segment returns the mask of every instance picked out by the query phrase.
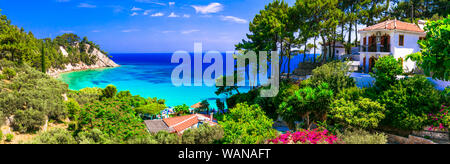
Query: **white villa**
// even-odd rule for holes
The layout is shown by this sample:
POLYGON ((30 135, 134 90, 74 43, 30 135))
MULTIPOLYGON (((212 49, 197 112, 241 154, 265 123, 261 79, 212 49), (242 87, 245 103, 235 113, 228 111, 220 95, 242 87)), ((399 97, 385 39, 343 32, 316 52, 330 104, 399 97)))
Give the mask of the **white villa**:
POLYGON ((377 59, 382 56, 391 55, 396 59, 400 59, 403 63, 403 67, 405 72, 409 72, 413 71, 416 67, 415 62, 409 60, 403 62, 406 57, 408 55, 420 51, 420 48, 418 44, 418 40, 425 38, 426 34, 423 29, 424 21, 419 21, 419 25, 404 22, 396 20, 389 20, 384 22, 358 30, 361 37, 360 47, 360 66, 363 70, 363 72, 372 72, 372 69, 377 59))

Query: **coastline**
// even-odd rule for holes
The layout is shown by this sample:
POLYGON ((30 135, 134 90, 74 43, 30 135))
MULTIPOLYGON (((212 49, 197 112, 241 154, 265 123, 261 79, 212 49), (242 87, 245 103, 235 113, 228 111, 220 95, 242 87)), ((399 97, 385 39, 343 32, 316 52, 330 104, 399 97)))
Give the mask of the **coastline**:
POLYGON ((46 72, 48 73, 46 74, 54 78, 59 79, 61 78, 61 75, 75 72, 79 72, 91 70, 107 69, 111 69, 121 67, 121 65, 116 65, 118 66, 101 67, 84 68, 68 70, 66 71, 59 71, 51 73, 46 72))

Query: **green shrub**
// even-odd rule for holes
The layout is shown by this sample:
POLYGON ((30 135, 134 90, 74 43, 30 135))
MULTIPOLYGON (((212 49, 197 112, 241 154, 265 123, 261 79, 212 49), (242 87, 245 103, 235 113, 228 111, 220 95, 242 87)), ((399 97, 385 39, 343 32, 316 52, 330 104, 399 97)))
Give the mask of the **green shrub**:
POLYGON ((12 125, 14 129, 14 130, 18 131, 22 133, 38 131, 45 123, 46 117, 45 119, 45 115, 41 112, 33 109, 30 109, 26 110, 20 110, 15 113, 14 119, 12 125))
POLYGON ((375 64, 375 69, 374 73, 370 74, 375 78, 375 86, 381 90, 384 90, 388 88, 392 85, 396 83, 397 79, 397 77, 395 76, 402 74, 403 70, 402 66, 401 61, 397 61, 394 57, 389 55, 390 56, 385 56, 380 58, 375 64))
POLYGON ((90 103, 92 103, 99 100, 102 93, 100 88, 85 88, 78 91, 69 91, 67 95, 69 99, 70 97, 78 102, 78 104, 82 105, 90 103))
POLYGON ((0 141, 4 140, 3 139, 3 133, 1 129, 0 131, 0 141))
POLYGON ((135 108, 136 113, 142 114, 146 114, 155 115, 161 113, 161 111, 167 108, 166 105, 162 104, 155 103, 151 103, 146 105, 145 105, 135 108))
POLYGON ((16 76, 16 74, 17 74, 15 70, 11 68, 4 68, 2 71, 4 75, 5 75, 8 80, 9 80, 16 76))
POLYGON ((440 100, 441 98, 439 93, 429 81, 424 76, 414 76, 416 77, 404 79, 392 86, 387 90, 381 93, 379 97, 378 102, 385 105, 386 111, 386 118, 382 122, 383 125, 390 126, 405 130, 421 130, 425 126, 429 125, 430 123, 427 119, 427 115, 431 113, 436 113, 440 108, 440 100))
POLYGON ((74 138, 70 132, 64 129, 58 128, 44 132, 39 133, 39 135, 33 138, 33 140, 28 143, 30 144, 77 144, 76 140, 74 138))
POLYGON ((117 96, 119 98, 121 98, 132 97, 131 93, 129 92, 131 91, 122 91, 118 93, 117 96))
POLYGON ((329 87, 327 83, 322 83, 316 88, 309 87, 301 88, 296 91, 294 95, 290 95, 287 100, 282 102, 278 110, 279 115, 287 122, 290 128, 293 128, 294 122, 302 120, 302 119, 306 121, 306 128, 310 128, 310 124, 311 126, 314 121, 322 121, 326 120, 326 114, 330 108, 330 103, 332 102, 333 92, 329 87))
POLYGON ((177 134, 173 133, 169 133, 165 131, 159 131, 154 137, 155 140, 160 144, 181 144, 181 139, 177 134))
POLYGON ((348 72, 349 72, 349 68, 348 64, 344 62, 337 61, 335 62, 331 62, 321 66, 313 70, 312 76, 309 78, 307 84, 312 87, 316 87, 322 84, 322 83, 326 83, 328 84, 330 89, 335 93, 337 93, 341 90, 345 88, 354 87, 356 86, 355 79, 351 78, 348 72))
POLYGON ((362 130, 355 130, 353 131, 347 130, 343 132, 345 133, 338 133, 337 137, 343 141, 345 145, 346 144, 386 144, 387 142, 387 137, 385 134, 381 133, 372 134, 366 131, 362 130))
POLYGON ((69 100, 65 102, 68 113, 69 118, 72 120, 77 120, 79 116, 79 114, 81 110, 80 106, 79 106, 78 102, 73 99, 69 99, 69 100))
POLYGON ((109 98, 113 98, 116 94, 117 92, 117 88, 113 85, 109 85, 104 89, 102 90, 102 94, 101 99, 109 98))
POLYGON ((356 87, 350 87, 352 88, 347 88, 340 91, 342 92, 337 93, 335 97, 336 100, 342 99, 350 101, 357 101, 364 95, 365 91, 364 89, 360 89, 356 87))
POLYGON ((332 103, 329 117, 338 122, 347 125, 355 127, 364 128, 374 128, 378 127, 379 123, 385 118, 385 113, 384 115, 385 110, 384 106, 377 102, 372 101, 366 98, 360 98, 358 101, 346 100, 344 98, 336 100, 332 103))
POLYGON ((108 135, 104 134, 101 130, 94 128, 94 129, 86 131, 81 132, 77 135, 76 139, 79 144, 112 144, 114 143, 108 135))
POLYGON ((6 135, 6 137, 5 141, 10 142, 14 139, 14 135, 10 133, 6 135))
POLYGON ((181 115, 184 114, 188 114, 190 113, 189 106, 188 106, 185 104, 181 105, 179 105, 174 107, 174 112, 181 115))
POLYGON ((272 119, 268 118, 258 105, 254 105, 250 106, 245 103, 239 104, 234 108, 230 109, 229 113, 224 116, 223 121, 219 121, 219 125, 221 125, 224 131, 224 137, 221 141, 227 144, 253 144, 264 143, 268 139, 276 137, 276 131, 272 127, 273 123, 272 119))
POLYGON ((182 144, 213 144, 214 142, 219 140, 223 138, 224 131, 223 130, 220 126, 209 126, 208 124, 204 124, 194 129, 190 129, 185 131, 182 136, 182 144))

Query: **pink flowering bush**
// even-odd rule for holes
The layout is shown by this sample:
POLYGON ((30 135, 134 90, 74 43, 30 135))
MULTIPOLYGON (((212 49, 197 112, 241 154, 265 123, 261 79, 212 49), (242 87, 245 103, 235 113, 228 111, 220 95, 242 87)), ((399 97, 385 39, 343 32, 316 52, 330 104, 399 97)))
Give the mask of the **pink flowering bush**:
POLYGON ((337 144, 339 140, 336 136, 328 133, 328 130, 326 130, 320 131, 316 129, 314 130, 303 130, 298 132, 292 133, 289 132, 278 137, 274 139, 269 140, 268 143, 279 144, 337 144))
POLYGON ((431 113, 428 115, 430 120, 431 120, 432 124, 429 128, 428 130, 432 131, 433 130, 443 130, 446 128, 450 127, 450 122, 449 107, 443 105, 442 107, 441 105, 441 109, 437 114, 433 114, 431 113))

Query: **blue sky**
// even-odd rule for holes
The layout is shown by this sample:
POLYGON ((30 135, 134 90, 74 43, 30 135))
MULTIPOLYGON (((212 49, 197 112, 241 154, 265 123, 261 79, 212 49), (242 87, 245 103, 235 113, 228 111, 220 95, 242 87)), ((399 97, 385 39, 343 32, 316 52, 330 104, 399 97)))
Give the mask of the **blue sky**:
MULTIPOLYGON (((0 0, 0 7, 2 14, 7 15, 14 25, 22 27, 27 31, 32 31, 37 38, 54 37, 63 33, 72 32, 81 36, 85 36, 97 43, 105 50, 112 53, 135 53, 158 52, 173 52, 178 50, 193 51, 194 42, 203 42, 203 51, 212 50, 225 51, 234 49, 234 45, 244 38, 248 30, 248 24, 259 11, 273 0, 37 0, 0 0)), ((291 4, 296 0, 286 0, 291 4)))

